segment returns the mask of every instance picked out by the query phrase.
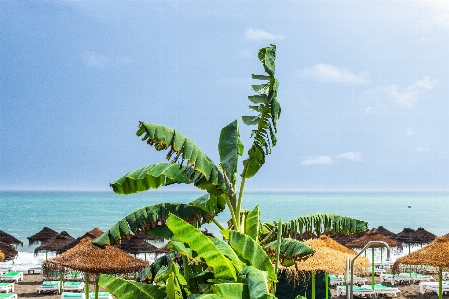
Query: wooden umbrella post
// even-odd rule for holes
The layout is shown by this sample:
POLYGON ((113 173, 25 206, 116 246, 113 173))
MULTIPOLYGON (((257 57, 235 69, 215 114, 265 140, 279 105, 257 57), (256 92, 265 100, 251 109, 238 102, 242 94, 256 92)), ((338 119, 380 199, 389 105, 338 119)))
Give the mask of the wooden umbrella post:
POLYGON ((96 278, 95 285, 95 299, 98 299, 99 285, 99 278, 101 274, 98 274, 96 278))
POLYGON ((439 267, 439 290, 438 295, 439 299, 442 299, 442 267, 439 267))
POLYGON ((316 272, 314 271, 312 271, 312 297, 310 298, 315 299, 315 286, 316 276, 316 272))
POLYGON ((88 273, 84 273, 85 277, 85 297, 86 299, 89 298, 89 280, 88 273))
POLYGON ((328 299, 329 297, 329 293, 328 291, 329 287, 328 276, 328 272, 325 272, 325 286, 326 290, 325 291, 326 297, 324 298, 328 299))
POLYGON ((374 273, 375 273, 374 268, 375 268, 374 263, 374 246, 372 249, 372 289, 374 292, 374 286, 375 282, 374 273))

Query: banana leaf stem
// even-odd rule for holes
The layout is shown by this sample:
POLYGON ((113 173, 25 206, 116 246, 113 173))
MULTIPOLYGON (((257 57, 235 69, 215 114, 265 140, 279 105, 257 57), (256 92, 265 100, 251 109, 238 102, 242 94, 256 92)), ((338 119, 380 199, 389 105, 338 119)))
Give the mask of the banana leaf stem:
MULTIPOLYGON (((276 244, 276 255, 275 268, 275 272, 277 276, 278 271, 279 259, 280 253, 280 249, 282 234, 282 218, 280 218, 278 225, 277 246, 276 244)), ((274 282, 273 291, 273 295, 275 295, 276 291, 276 282, 274 282)))
POLYGON ((218 226, 220 230, 224 230, 225 228, 214 218, 212 219, 213 223, 217 225, 217 228, 218 226))
POLYGON ((225 196, 225 199, 230 211, 232 218, 233 223, 234 225, 234 229, 238 231, 239 225, 236 218, 236 211, 234 211, 231 201, 228 196, 225 196))
POLYGON ((246 181, 246 177, 248 169, 247 163, 243 172, 242 179, 240 186, 239 196, 238 198, 236 210, 236 214, 238 215, 238 227, 240 227, 240 219, 239 215, 240 215, 242 199, 243 195, 244 187, 246 181))

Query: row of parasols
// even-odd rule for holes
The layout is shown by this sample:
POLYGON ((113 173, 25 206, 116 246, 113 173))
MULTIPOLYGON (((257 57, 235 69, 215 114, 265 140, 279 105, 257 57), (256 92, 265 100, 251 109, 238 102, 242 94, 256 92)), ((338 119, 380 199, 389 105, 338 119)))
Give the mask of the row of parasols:
MULTIPOLYGON (((72 237, 65 231, 59 233, 52 229, 45 226, 41 231, 29 237, 27 237, 30 245, 41 243, 34 250, 35 255, 40 252, 55 252, 56 254, 60 254, 76 246, 82 239, 87 238, 93 240, 102 235, 104 232, 97 228, 95 228, 81 236, 77 238, 72 237)), ((163 239, 148 236, 144 232, 134 235, 129 239, 123 240, 121 244, 116 245, 117 247, 130 254, 163 253, 168 251, 165 246, 160 248, 156 247, 147 241, 158 241, 163 242, 163 239)), ((23 245, 21 241, 9 234, 0 230, 0 261, 5 261, 14 259, 18 253, 14 246, 23 245)))

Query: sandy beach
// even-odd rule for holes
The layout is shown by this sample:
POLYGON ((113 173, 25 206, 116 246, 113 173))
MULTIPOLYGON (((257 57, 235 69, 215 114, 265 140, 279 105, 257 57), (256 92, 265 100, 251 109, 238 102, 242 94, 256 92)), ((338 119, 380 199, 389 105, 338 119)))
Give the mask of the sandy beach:
MULTIPOLYGON (((15 291, 14 293, 18 295, 18 298, 29 298, 52 299, 56 299, 60 298, 60 294, 53 292, 46 292, 39 294, 37 292, 37 288, 42 282, 42 274, 30 274, 24 273, 24 280, 15 285, 15 291)), ((398 297, 394 297, 393 295, 381 295, 381 297, 403 298, 409 298, 407 299, 416 298, 423 298, 427 299, 438 298, 437 294, 434 292, 426 292, 425 294, 421 294, 419 290, 419 284, 406 283, 393 286, 400 289, 401 291, 398 297)), ((345 298, 344 296, 336 297, 336 291, 334 286, 331 289, 332 294, 332 298, 345 298)), ((90 283, 90 291, 93 292, 94 290, 94 285, 90 283)), ((383 285, 388 286, 392 285, 383 281, 383 285)), ((375 278, 377 283, 379 282, 379 278, 377 275, 375 278)), ((448 295, 443 294, 443 297, 448 297, 448 295)), ((353 297, 357 298, 356 296, 353 297)))

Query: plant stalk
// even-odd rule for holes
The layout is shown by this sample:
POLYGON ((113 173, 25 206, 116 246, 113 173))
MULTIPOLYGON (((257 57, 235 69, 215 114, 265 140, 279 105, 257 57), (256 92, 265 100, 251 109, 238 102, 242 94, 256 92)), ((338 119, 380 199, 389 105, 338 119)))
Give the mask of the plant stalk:
POLYGON ((246 177, 248 169, 248 168, 246 165, 242 176, 242 181, 240 187, 239 195, 237 203, 236 213, 238 216, 238 227, 240 227, 240 216, 241 206, 243 194, 244 186, 246 181, 246 177))

